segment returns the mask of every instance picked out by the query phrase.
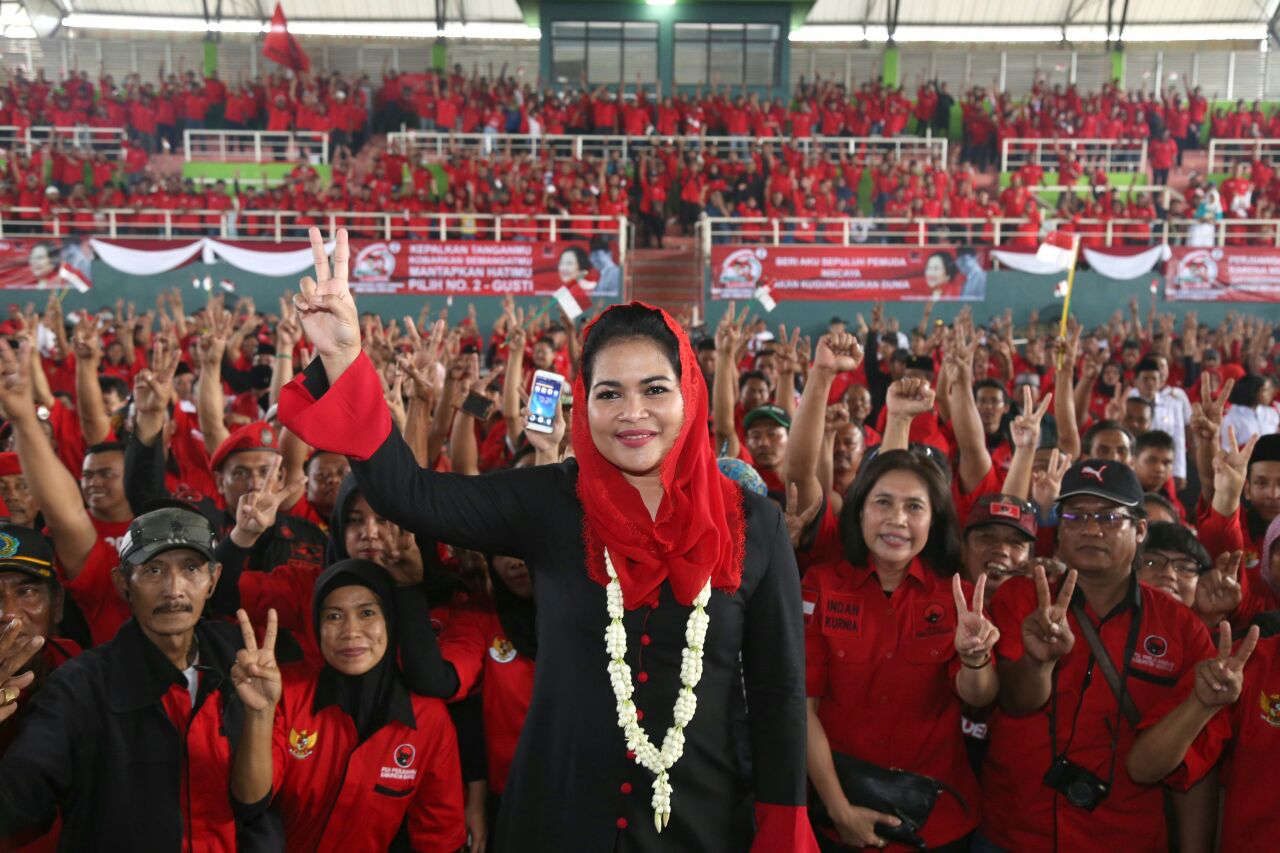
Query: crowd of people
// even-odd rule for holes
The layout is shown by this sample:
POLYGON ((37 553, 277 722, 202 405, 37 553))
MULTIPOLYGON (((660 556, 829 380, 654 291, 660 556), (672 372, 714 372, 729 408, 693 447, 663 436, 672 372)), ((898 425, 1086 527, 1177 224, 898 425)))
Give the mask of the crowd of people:
POLYGON ((169 291, 145 311, 127 304, 65 316, 59 299, 11 313, 0 327, 0 499, 0 833, 16 850, 93 849, 106 837, 145 849, 557 850, 562 849, 835 850, 868 847, 993 851, 1262 849, 1279 828, 1267 785, 1280 715, 1276 636, 1280 629, 1280 418, 1276 324, 1237 314, 1216 326, 1130 307, 1093 330, 998 314, 908 326, 877 306, 818 328, 772 330, 732 306, 710 327, 638 304, 610 307, 585 323, 508 303, 491 329, 447 309, 391 320, 358 311, 347 285, 347 237, 340 231, 331 265, 315 229, 316 275, 270 309, 217 296, 196 307, 169 291), (534 424, 530 410, 548 404, 556 415, 534 424))
MULTIPOLYGON (((559 93, 504 68, 468 74, 458 65, 449 72, 407 73, 384 68, 380 80, 332 72, 277 74, 232 82, 180 68, 151 83, 135 72, 120 82, 79 69, 58 82, 14 69, 0 87, 0 125, 78 127, 83 131, 4 155, 0 200, 8 233, 87 233, 114 227, 118 236, 209 234, 249 238, 276 236, 276 211, 290 211, 280 236, 302 237, 309 226, 340 212, 365 215, 336 220, 360 236, 385 235, 389 213, 395 237, 422 238, 441 231, 427 214, 458 214, 444 230, 449 239, 487 239, 498 233, 486 215, 504 216, 503 236, 537 240, 550 230, 537 216, 630 217, 647 245, 661 246, 669 221, 690 233, 700 213, 729 218, 795 220, 779 227, 786 242, 844 242, 845 220, 884 216, 905 221, 887 226, 855 225, 849 239, 891 242, 919 237, 918 221, 945 218, 986 220, 959 230, 929 224, 929 237, 974 242, 1035 241, 1045 218, 1074 222, 1092 243, 1146 244, 1164 237, 1161 220, 1178 221, 1171 242, 1215 240, 1213 227, 1193 238, 1184 223, 1214 224, 1223 219, 1270 219, 1280 192, 1274 165, 1261 147, 1219 187, 1193 173, 1186 191, 1148 194, 1109 186, 1116 163, 1141 151, 1072 150, 1071 139, 1103 139, 1134 147, 1146 142, 1152 185, 1165 186, 1186 150, 1200 147, 1206 123, 1213 138, 1272 138, 1279 118, 1265 115, 1257 102, 1214 111, 1199 86, 1130 93, 1110 82, 1091 92, 1038 79, 1024 97, 977 85, 959 96, 962 135, 955 160, 804 144, 811 137, 947 135, 956 102, 945 81, 918 79, 914 97, 877 79, 851 87, 830 79, 801 80, 788 101, 719 85, 667 94, 660 85, 587 86, 559 93), (207 127, 234 130, 306 130, 331 134, 332 176, 322 180, 304 154, 280 143, 279 156, 299 159, 284 181, 259 184, 246 163, 246 183, 185 180, 157 169, 153 155, 179 148, 183 130, 207 127), (729 147, 688 140, 632 146, 630 152, 577 156, 569 146, 501 143, 503 134, 756 137, 753 144, 729 147), (443 156, 402 150, 380 134, 403 127, 493 135, 491 147, 452 145, 443 156), (1053 141, 1053 150, 1018 166, 1014 182, 1002 187, 986 176, 1008 137, 1053 141), (127 128, 118 157, 99 143, 105 128, 127 128), (1047 193, 1039 190, 1078 185, 1085 178, 1085 192, 1047 193)), ((720 229, 743 241, 773 240, 774 225, 759 221, 720 229)), ((579 237, 615 228, 582 219, 559 229, 579 237)), ((1267 243, 1274 235, 1253 227, 1234 236, 1232 242, 1267 243)), ((231 139, 230 157, 249 144, 231 139)))
MULTIPOLYGON (((744 221, 714 224, 714 242, 771 242, 776 234, 787 243, 866 242, 918 242, 922 222, 930 242, 1036 245, 1048 221, 1082 234, 1086 245, 1148 245, 1165 239, 1162 223, 1171 222, 1170 242, 1195 243, 1194 228, 1208 225, 1207 245, 1214 245, 1218 221, 1272 219, 1280 196, 1280 177, 1260 150, 1219 185, 1193 173, 1182 191, 1153 192, 1113 180, 1104 167, 1065 153, 1054 185, 1041 165, 1024 164, 999 188, 969 164, 947 165, 940 156, 803 149, 792 143, 766 143, 740 152, 665 141, 626 159, 619 152, 575 157, 557 147, 487 154, 455 146, 436 163, 379 140, 360 159, 340 150, 326 181, 312 164, 300 160, 283 181, 268 187, 239 180, 203 182, 155 173, 143 160, 110 161, 99 151, 87 159, 59 145, 7 158, 0 181, 0 208, 7 209, 5 228, 11 234, 115 234, 122 237, 210 235, 234 238, 304 237, 309 225, 333 223, 348 227, 355 236, 436 239, 549 239, 554 216, 557 234, 572 239, 616 239, 619 216, 639 227, 642 245, 661 245, 671 222, 690 235, 702 215, 744 221), (1070 192, 1053 190, 1074 184, 1084 174, 1090 185, 1070 192), (500 233, 491 217, 502 216, 500 233), (939 218, 970 222, 941 224, 939 218)), ((1270 244, 1273 234, 1257 226, 1230 226, 1232 243, 1270 244)))

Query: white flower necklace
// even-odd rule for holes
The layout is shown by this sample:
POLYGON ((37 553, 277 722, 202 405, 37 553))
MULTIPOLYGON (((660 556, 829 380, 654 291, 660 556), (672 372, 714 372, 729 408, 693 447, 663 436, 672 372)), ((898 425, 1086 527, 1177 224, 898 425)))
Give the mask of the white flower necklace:
POLYGON ((623 625, 624 605, 621 587, 609 554, 605 551, 605 566, 610 579, 606 589, 607 605, 610 621, 605 637, 610 660, 608 671, 615 696, 619 727, 623 730, 629 750, 633 752, 637 763, 655 775, 652 800, 655 830, 660 833, 670 820, 672 788, 668 773, 683 754, 684 731, 694 716, 697 701, 694 690, 702 675, 703 646, 710 619, 704 609, 710 601, 711 583, 709 578, 693 601, 693 609, 688 618, 680 674, 682 685, 675 702, 673 724, 667 731, 660 751, 640 726, 633 696, 631 669, 625 660, 627 649, 626 631, 623 625))

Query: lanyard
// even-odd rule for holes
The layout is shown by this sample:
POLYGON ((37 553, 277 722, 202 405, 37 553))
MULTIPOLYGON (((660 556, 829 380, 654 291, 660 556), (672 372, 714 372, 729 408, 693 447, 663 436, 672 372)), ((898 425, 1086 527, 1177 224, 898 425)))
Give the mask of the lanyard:
MULTIPOLYGON (((1127 680, 1141 625, 1141 593, 1136 580, 1136 574, 1130 573, 1130 590, 1122 601, 1100 620, 1100 626, 1127 609, 1131 609, 1131 621, 1126 639, 1119 679, 1119 693, 1116 697, 1117 709, 1114 724, 1110 727, 1111 739, 1111 758, 1106 782, 1109 787, 1113 784, 1118 753, 1117 749, 1127 680)), ((1057 721, 1058 669, 1054 670, 1049 714, 1050 744, 1054 762, 1067 756, 1073 741, 1084 697, 1092 678, 1095 658, 1091 649, 1089 659, 1075 710, 1072 716, 1071 727, 1067 741, 1061 753, 1057 752, 1057 721)), ((1073 597, 1073 608, 1080 607, 1079 613, 1083 614, 1083 593, 1077 588, 1073 597)))

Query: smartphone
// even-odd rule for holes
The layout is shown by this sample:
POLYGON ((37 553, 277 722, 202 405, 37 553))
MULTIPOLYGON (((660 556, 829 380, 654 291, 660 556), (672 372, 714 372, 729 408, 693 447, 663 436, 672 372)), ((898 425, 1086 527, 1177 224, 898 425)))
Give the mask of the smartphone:
POLYGON ((479 393, 471 391, 465 399, 461 407, 463 412, 483 422, 488 420, 493 411, 495 404, 493 400, 479 393))
POLYGON ((537 370, 534 375, 525 428, 531 430, 546 433, 552 433, 556 414, 565 383, 565 377, 552 372, 537 370))

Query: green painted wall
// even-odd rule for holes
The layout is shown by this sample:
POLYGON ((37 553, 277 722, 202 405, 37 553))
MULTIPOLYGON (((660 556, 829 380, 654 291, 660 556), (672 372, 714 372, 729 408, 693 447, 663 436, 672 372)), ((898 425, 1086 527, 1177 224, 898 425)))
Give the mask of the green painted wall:
MULTIPOLYGON (((1089 326, 1103 324, 1117 309, 1126 311, 1130 298, 1138 298, 1144 317, 1152 299, 1149 290, 1151 278, 1161 281, 1156 310, 1181 317, 1189 310, 1195 310, 1200 321, 1217 325, 1229 311, 1244 312, 1280 323, 1280 304, 1165 302, 1163 294, 1163 276, 1153 274, 1125 282, 1118 282, 1087 271, 1076 275, 1071 312, 1089 326)), ((932 317, 950 322, 966 304, 972 308, 976 320, 981 323, 1011 307, 1018 322, 1024 322, 1032 309, 1038 310, 1042 322, 1057 323, 1063 302, 1053 296, 1054 287, 1062 275, 1040 276, 1011 271, 988 272, 987 300, 983 303, 936 302, 932 317)), ((807 335, 822 334, 831 316, 840 316, 853 324, 858 313, 870 319, 872 303, 848 301, 784 302, 771 313, 765 315, 758 303, 751 302, 752 315, 764 316, 775 331, 778 323, 799 327, 807 335)), ((919 323, 922 303, 904 302, 886 302, 885 315, 898 318, 904 330, 919 323)), ((724 313, 727 302, 711 300, 709 284, 705 288, 704 306, 708 325, 714 325, 724 313)))
MULTIPOLYGON (((182 178, 191 178, 199 181, 212 182, 218 180, 225 180, 229 188, 238 173, 241 180, 248 180, 262 178, 272 182, 282 181, 296 165, 291 163, 232 163, 210 162, 183 162, 182 178)), ((331 165, 321 164, 314 167, 325 185, 329 183, 331 176, 331 165)))
MULTIPOLYGON (((273 277, 248 273, 221 261, 208 265, 197 261, 164 274, 144 277, 130 276, 109 267, 99 261, 93 262, 93 289, 85 295, 69 290, 64 299, 64 309, 71 312, 82 308, 93 310, 113 305, 116 298, 135 302, 142 311, 153 305, 158 292, 176 287, 181 289, 187 309, 192 311, 206 300, 209 294, 192 287, 192 278, 210 276, 216 293, 222 293, 217 283, 224 279, 235 282, 235 294, 226 294, 229 302, 240 296, 250 296, 263 313, 277 313, 279 296, 296 292, 300 277, 273 277)), ((357 298, 360 311, 375 311, 386 319, 399 318, 409 314, 416 318, 424 302, 428 302, 435 312, 447 305, 445 296, 425 299, 415 296, 380 296, 364 295, 357 298)), ((473 299, 455 299, 449 313, 455 320, 465 316, 468 302, 475 302, 479 327, 487 333, 501 313, 500 297, 481 297, 473 299)), ((526 309, 539 310, 549 301, 543 298, 516 297, 517 304, 526 309)))

